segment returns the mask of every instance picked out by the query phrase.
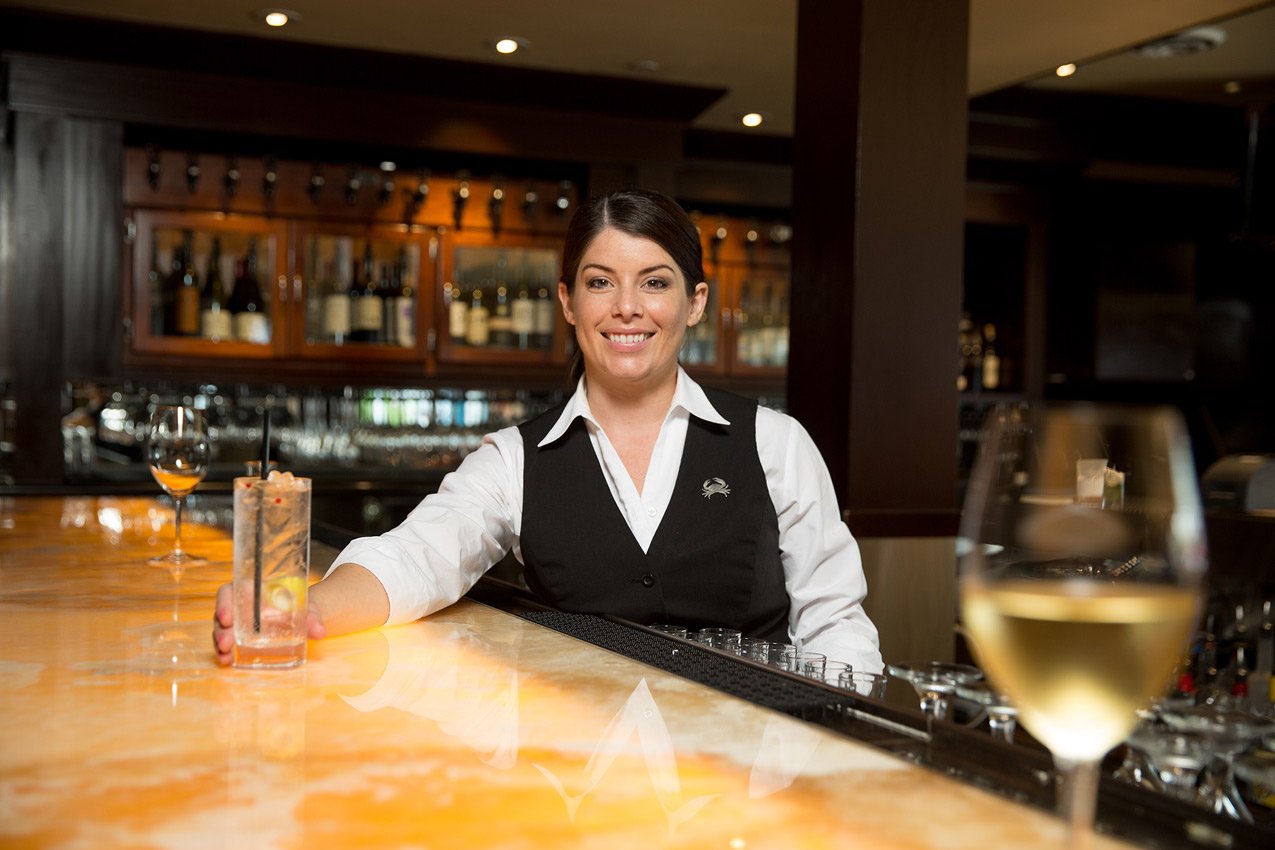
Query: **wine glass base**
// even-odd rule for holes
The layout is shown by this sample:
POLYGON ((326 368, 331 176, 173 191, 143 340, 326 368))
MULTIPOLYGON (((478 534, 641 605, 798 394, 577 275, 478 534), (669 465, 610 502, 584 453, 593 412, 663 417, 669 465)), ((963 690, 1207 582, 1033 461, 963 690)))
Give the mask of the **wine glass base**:
POLYGON ((208 560, 204 557, 184 552, 170 552, 162 556, 157 556, 149 559, 148 564, 154 566, 161 566, 173 568, 182 568, 207 565, 208 560))

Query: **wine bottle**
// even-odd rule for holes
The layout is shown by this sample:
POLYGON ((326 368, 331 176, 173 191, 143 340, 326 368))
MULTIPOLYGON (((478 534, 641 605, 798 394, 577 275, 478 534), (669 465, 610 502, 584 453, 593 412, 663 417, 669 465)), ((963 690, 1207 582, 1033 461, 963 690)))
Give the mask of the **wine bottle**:
POLYGON ((554 327, 554 313, 555 305, 548 286, 544 284, 543 279, 537 289, 533 315, 533 336, 535 347, 542 349, 548 349, 552 346, 554 327))
POLYGON ((1001 368, 1001 362, 995 348, 996 336, 996 329, 994 324, 989 323, 984 326, 983 332, 982 385, 983 390, 995 390, 1000 386, 1001 368))
POLYGON ((758 365, 767 366, 778 365, 776 356, 777 342, 777 332, 774 307, 775 299, 773 285, 769 282, 764 285, 761 322, 758 332, 758 365))
POLYGON ((364 343, 376 343, 380 341, 382 321, 382 304, 377 292, 378 284, 370 239, 365 245, 361 271, 361 288, 357 277, 351 288, 351 293, 357 293, 351 305, 351 340, 364 343))
POLYGON ((495 304, 489 322, 490 345, 506 348, 512 347, 514 340, 512 320, 512 311, 507 287, 501 282, 496 288, 495 304))
POLYGON ((220 241, 218 237, 214 237, 212 243, 205 274, 201 315, 201 331, 203 338, 211 340, 227 340, 235 338, 232 317, 222 274, 220 241))
POLYGON ((175 331, 178 335, 189 336, 198 336, 200 332, 200 307, 201 295, 197 273, 194 266, 193 245, 193 233, 187 229, 183 234, 183 262, 179 285, 176 292, 175 331))
POLYGON ((264 302, 257 277, 256 240, 250 239, 247 252, 244 257, 236 262, 236 278, 230 301, 231 311, 233 315, 235 337, 242 341, 264 344, 270 341, 270 330, 264 302))
POLYGON ((534 305, 531 299, 525 278, 520 283, 517 295, 513 302, 511 310, 514 341, 518 348, 524 350, 530 347, 534 330, 534 305))
POLYGON ((323 338, 325 342, 341 346, 346 342, 350 332, 351 301, 349 290, 340 279, 336 271, 337 265, 335 260, 329 260, 325 266, 323 296, 323 338))
POLYGON ((395 339, 400 346, 411 349, 416 343, 415 317, 416 309, 414 275, 405 251, 400 257, 399 286, 397 294, 393 299, 395 315, 396 335, 395 339))
POLYGON ((444 297, 448 312, 448 334, 452 343, 458 344, 466 341, 467 333, 469 304, 459 286, 448 282, 444 284, 444 297))
POLYGON ((489 310, 484 304, 482 289, 475 289, 472 295, 471 303, 468 313, 468 319, 466 329, 466 342, 473 346, 486 346, 490 343, 489 310))

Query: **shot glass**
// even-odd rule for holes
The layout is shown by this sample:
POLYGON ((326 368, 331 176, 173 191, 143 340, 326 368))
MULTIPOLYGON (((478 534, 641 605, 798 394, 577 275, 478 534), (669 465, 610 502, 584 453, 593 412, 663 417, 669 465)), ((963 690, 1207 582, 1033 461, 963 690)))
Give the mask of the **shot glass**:
POLYGON ((740 644, 743 635, 740 631, 731 629, 710 627, 699 629, 693 636, 695 642, 733 654, 739 654, 740 644))
POLYGON ((884 699, 888 680, 884 675, 854 671, 842 671, 837 678, 837 685, 842 689, 855 692, 860 695, 880 699, 884 699))
POLYGON ((233 666, 249 668, 289 668, 305 661, 310 527, 311 480, 275 471, 266 479, 239 476, 234 482, 233 587, 235 644, 233 666))
POLYGON ((1096 507, 1100 506, 1103 500, 1107 459, 1081 459, 1076 461, 1076 503, 1096 507))

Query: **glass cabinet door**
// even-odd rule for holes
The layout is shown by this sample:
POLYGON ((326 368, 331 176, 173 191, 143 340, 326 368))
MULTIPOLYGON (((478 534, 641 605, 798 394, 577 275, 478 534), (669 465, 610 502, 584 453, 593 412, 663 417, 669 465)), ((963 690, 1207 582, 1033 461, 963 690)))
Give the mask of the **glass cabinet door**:
POLYGON ((560 260, 559 248, 528 238, 501 236, 498 244, 491 238, 454 235, 449 243, 440 298, 439 358, 455 362, 523 363, 565 361, 568 340, 557 294, 560 260))
POLYGON ((133 346, 137 351, 186 353, 211 356, 269 357, 280 347, 288 326, 286 278, 283 273, 285 231, 274 223, 259 218, 142 211, 136 214, 137 234, 134 245, 134 283, 132 291, 133 346))
POLYGON ((432 263, 437 254, 437 236, 430 232, 414 232, 405 228, 302 228, 298 229, 296 261, 303 294, 298 346, 307 356, 330 357, 372 350, 377 358, 401 359, 421 356, 426 349, 428 320, 422 305, 429 305, 434 278, 432 263))
POLYGON ((781 370, 786 368, 788 353, 788 278, 786 269, 750 267, 738 271, 737 306, 733 312, 734 348, 733 368, 746 370, 761 369, 781 370))

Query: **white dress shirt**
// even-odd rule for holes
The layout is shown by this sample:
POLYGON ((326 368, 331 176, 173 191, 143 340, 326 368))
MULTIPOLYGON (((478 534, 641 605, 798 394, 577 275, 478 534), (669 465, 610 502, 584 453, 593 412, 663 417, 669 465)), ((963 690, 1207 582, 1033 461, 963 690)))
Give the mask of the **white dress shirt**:
MULTIPOLYGON (((519 542, 523 495, 523 439, 516 426, 490 433, 442 482, 438 492, 425 498, 401 525, 377 537, 355 539, 338 556, 333 566, 352 561, 365 567, 383 584, 390 602, 389 624, 409 622, 452 604, 467 592, 484 572, 511 550, 522 561, 519 542)), ((785 584, 790 599, 789 638, 803 647, 852 664, 855 670, 880 673, 882 666, 876 629, 861 605, 867 590, 857 543, 841 519, 827 466, 804 428, 790 416, 758 406, 756 422, 757 449, 777 518, 785 584)), ((647 551, 670 501, 678 472, 691 414, 711 422, 727 424, 696 383, 679 368, 674 397, 655 444, 642 491, 638 491, 609 439, 590 411, 584 379, 540 445, 556 441, 576 417, 583 418, 609 490, 643 551, 647 551)))

